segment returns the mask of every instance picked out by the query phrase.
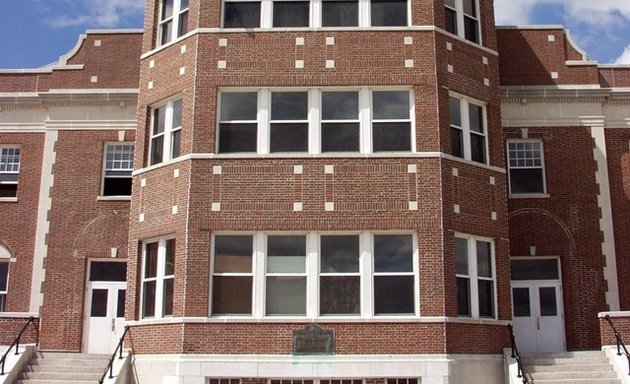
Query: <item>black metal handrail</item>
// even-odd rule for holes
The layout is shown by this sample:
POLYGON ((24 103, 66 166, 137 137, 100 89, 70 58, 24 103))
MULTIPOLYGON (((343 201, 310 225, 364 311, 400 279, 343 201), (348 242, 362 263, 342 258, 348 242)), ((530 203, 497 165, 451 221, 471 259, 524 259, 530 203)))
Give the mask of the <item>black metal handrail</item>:
MULTIPOLYGON (((0 376, 5 374, 5 364, 8 354, 15 345, 15 355, 19 355, 19 347, 20 339, 22 335, 29 325, 35 321, 35 317, 31 316, 16 337, 13 342, 6 351, 0 360, 0 376)), ((38 343, 39 333, 36 331, 36 346, 38 343)))
POLYGON ((517 377, 522 378, 523 384, 528 384, 529 380, 526 378, 525 373, 522 366, 521 357, 517 347, 513 330, 512 324, 508 324, 508 328, 510 333, 511 345, 511 357, 515 359, 517 363, 517 377))
POLYGON ((609 324, 613 331, 614 335, 616 339, 617 347, 617 354, 618 356, 622 356, 621 348, 623 348, 625 354, 629 364, 629 376, 630 374, 630 353, 627 348, 621 336, 614 326, 614 325, 609 315, 606 315, 604 318, 609 324))
POLYGON ((108 364, 100 379, 98 380, 99 384, 103 384, 103 383, 109 370, 109 378, 112 379, 113 377, 113 363, 116 357, 117 353, 119 354, 119 359, 123 359, 122 353, 123 351, 123 343, 126 336, 129 330, 129 326, 125 326, 125 330, 118 343, 113 353, 112 354, 108 364))

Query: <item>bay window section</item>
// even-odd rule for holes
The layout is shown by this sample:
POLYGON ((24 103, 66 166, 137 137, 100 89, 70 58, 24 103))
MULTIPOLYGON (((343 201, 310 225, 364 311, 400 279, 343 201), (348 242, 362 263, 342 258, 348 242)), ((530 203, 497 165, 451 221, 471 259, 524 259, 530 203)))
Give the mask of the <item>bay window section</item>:
POLYGON ((486 111, 482 103, 465 97, 453 95, 449 97, 449 109, 451 144, 451 154, 454 156, 480 163, 487 164, 488 160, 486 111))
POLYGON ((372 143, 374 152, 411 151, 411 128, 409 91, 372 91, 372 143))
POLYGON ((272 92, 271 97, 270 145, 270 152, 308 152, 308 92, 272 92))
POLYGON ((360 148, 359 92, 322 92, 322 99, 321 146, 322 152, 359 152, 360 148))
POLYGON ((216 235, 214 243, 214 248, 212 296, 212 313, 216 315, 252 315, 253 276, 253 254, 254 244, 252 235, 216 235))
POLYGON ((374 235, 374 315, 395 314, 404 314, 413 315, 415 311, 415 277, 413 265, 413 244, 411 235, 374 235))
POLYGON ((359 235, 326 235, 320 237, 320 278, 319 285, 320 291, 319 314, 323 316, 328 315, 359 315, 361 308, 360 254, 359 235))
POLYGON ((355 26, 359 25, 359 0, 322 0, 322 27, 355 26))
POLYGON ((256 152, 257 148, 257 137, 258 125, 257 121, 258 107, 258 94, 255 92, 221 92, 220 97, 219 138, 219 153, 248 152, 256 152))
POLYGON ((152 109, 151 133, 150 146, 150 165, 166 162, 180 156, 182 119, 182 98, 170 100, 163 104, 152 109))
POLYGON ((457 308, 458 316, 477 318, 495 318, 495 288, 494 265, 494 250, 492 241, 466 235, 454 237, 457 290, 457 308))
POLYGON ((267 262, 266 285, 266 315, 306 316, 306 236, 267 236, 267 262))
POLYGON ((161 238, 155 241, 146 242, 143 247, 142 299, 142 318, 160 318, 173 315, 173 299, 175 264, 175 239, 169 239, 161 238))
POLYGON ((477 0, 463 0, 463 9, 464 31, 464 37, 465 39, 475 43, 479 43, 479 22, 477 14, 477 0))

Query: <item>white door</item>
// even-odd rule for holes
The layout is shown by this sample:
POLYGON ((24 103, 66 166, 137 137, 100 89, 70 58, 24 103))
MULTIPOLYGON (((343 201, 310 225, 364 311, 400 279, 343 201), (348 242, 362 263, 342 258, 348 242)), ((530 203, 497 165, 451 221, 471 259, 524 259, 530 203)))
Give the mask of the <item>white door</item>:
POLYGON ((111 354, 115 348, 124 331, 124 317, 126 286, 126 281, 114 281, 124 279, 126 275, 126 266, 119 263, 92 262, 90 268, 90 280, 87 284, 84 335, 84 351, 88 353, 96 353, 111 354))
POLYGON ((512 281, 512 288, 514 319, 514 327, 516 342, 520 352, 557 352, 566 350, 565 341, 561 286, 559 281, 532 282, 520 281, 512 281))

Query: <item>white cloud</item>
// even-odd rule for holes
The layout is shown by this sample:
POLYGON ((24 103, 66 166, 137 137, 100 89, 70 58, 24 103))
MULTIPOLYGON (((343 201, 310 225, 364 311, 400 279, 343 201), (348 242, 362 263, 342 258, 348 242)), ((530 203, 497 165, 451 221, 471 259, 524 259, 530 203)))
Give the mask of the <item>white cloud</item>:
POLYGON ((613 63, 616 64, 630 64, 630 45, 628 45, 623 52, 613 63))
POLYGON ((498 24, 524 24, 531 23, 532 13, 533 9, 538 5, 551 5, 562 6, 565 11, 565 18, 577 22, 582 22, 590 25, 607 26, 630 20, 630 1, 624 0, 495 0, 495 11, 496 19, 498 24))
MULTIPOLYGON (((79 2, 84 8, 76 14, 69 15, 67 14, 55 17, 50 20, 50 24, 55 27, 64 27, 82 25, 110 28, 118 26, 126 16, 141 14, 144 10, 145 0, 84 0, 79 2)), ((68 2, 75 4, 77 2, 68 2)))

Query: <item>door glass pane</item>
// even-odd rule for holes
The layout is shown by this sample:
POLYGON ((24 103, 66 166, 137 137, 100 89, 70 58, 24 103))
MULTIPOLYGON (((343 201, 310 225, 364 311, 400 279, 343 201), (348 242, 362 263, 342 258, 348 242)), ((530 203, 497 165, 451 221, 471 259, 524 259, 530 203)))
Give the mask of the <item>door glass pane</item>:
POLYGON ((556 291, 555 287, 540 287, 539 290, 540 306, 541 312, 541 316, 558 316, 556 297, 556 291))
MULTIPOLYGON (((90 274, 89 281, 126 281, 126 270, 127 266, 126 263, 116 262, 100 262, 92 261, 90 264, 90 274)), ((0 291, 2 288, 0 283, 0 291)))
POLYGON ((512 288, 513 300, 513 308, 515 317, 527 317, 531 316, 531 310, 529 292, 529 288, 512 288))
POLYGON ((558 280, 559 276, 558 259, 544 259, 536 260, 527 259, 523 260, 511 260, 511 280, 558 280))
POLYGON ((268 249, 267 272, 276 273, 305 273, 306 247, 306 240, 305 236, 268 236, 268 249))
POLYGON ((320 245, 321 249, 321 273, 330 273, 359 272, 359 236, 348 235, 350 236, 322 236, 320 245))
POLYGON ((306 315, 306 277, 267 277, 266 298, 266 315, 306 315))
POLYGON ((90 313, 91 317, 106 317, 107 313, 108 289, 93 289, 92 292, 91 310, 90 313))
POLYGON ((374 235, 374 272, 409 272, 413 271, 412 252, 412 235, 374 235))
POLYGON ((124 289, 120 289, 118 290, 117 299, 117 312, 116 317, 120 318, 124 318, 125 308, 125 302, 126 290, 124 289))

